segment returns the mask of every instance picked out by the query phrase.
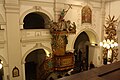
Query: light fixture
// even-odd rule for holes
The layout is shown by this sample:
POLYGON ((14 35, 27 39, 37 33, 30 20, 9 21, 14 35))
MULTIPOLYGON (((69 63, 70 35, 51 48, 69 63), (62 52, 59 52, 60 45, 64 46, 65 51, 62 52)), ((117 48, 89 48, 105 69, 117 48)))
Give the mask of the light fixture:
POLYGON ((113 40, 107 39, 108 40, 103 40, 103 42, 100 42, 100 46, 101 46, 108 49, 117 47, 118 45, 118 43, 113 40))

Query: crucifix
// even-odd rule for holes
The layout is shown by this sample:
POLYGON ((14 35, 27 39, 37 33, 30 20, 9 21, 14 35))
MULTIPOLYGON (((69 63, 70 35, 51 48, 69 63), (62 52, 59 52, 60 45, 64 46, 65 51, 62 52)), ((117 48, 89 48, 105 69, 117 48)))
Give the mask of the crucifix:
POLYGON ((60 16, 58 20, 59 21, 63 20, 65 16, 69 10, 70 9, 72 9, 72 4, 69 4, 69 6, 67 10, 63 9, 60 14, 60 16))

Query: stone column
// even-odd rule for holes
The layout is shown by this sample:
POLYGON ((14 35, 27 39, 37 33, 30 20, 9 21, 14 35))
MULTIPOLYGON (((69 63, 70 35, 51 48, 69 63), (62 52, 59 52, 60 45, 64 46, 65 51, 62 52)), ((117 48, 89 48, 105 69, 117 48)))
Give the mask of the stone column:
POLYGON ((22 56, 21 52, 20 39, 20 34, 19 19, 19 0, 5 0, 5 4, 6 18, 6 35, 7 39, 6 44, 7 42, 7 47, 8 63, 8 68, 9 66, 8 70, 9 74, 9 79, 12 80, 23 80, 22 77, 22 72, 21 57, 22 59, 21 55, 22 56), (13 73, 12 72, 14 67, 17 67, 19 71, 19 76, 15 77, 13 77, 13 73))

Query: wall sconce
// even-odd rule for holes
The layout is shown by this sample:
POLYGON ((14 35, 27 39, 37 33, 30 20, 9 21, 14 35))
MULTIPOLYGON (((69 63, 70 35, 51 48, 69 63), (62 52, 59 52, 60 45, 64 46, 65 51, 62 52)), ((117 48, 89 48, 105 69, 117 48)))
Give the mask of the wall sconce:
POLYGON ((99 45, 95 43, 91 43, 91 46, 97 46, 99 45))

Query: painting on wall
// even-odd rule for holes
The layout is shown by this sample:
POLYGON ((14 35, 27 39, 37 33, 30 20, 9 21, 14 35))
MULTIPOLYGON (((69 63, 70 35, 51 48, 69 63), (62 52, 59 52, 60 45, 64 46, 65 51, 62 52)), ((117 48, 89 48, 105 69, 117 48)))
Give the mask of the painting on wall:
POLYGON ((15 66, 13 69, 12 73, 13 77, 18 77, 19 75, 19 69, 15 66))
POLYGON ((82 14, 81 12, 82 16, 82 23, 90 23, 91 25, 92 21, 92 12, 89 6, 84 6, 82 10, 82 14))

